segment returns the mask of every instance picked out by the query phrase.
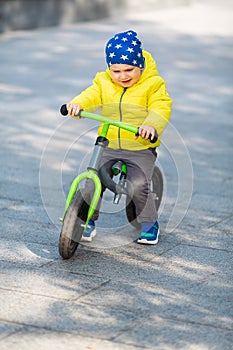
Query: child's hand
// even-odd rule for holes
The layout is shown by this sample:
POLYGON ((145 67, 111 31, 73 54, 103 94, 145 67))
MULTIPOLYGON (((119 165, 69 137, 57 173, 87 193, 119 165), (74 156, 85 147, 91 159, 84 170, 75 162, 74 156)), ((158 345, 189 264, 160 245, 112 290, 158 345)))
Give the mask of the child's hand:
POLYGON ((79 110, 80 112, 81 107, 80 105, 68 103, 66 106, 68 111, 68 113, 70 116, 74 116, 72 117, 78 116, 79 110))
MULTIPOLYGON (((148 139, 153 140, 153 139, 157 133, 154 127, 147 125, 143 125, 139 127, 139 137, 140 135, 143 139, 147 140, 148 139)), ((138 136, 135 137, 138 138, 138 136)))

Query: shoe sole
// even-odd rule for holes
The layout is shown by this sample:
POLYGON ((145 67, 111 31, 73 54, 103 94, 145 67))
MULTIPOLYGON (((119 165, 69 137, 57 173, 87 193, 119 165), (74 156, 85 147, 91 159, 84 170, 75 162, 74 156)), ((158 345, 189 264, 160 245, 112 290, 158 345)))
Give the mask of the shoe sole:
POLYGON ((90 243, 92 240, 96 235, 96 229, 93 231, 92 231, 91 235, 89 237, 83 236, 82 235, 81 242, 86 242, 90 243))
POLYGON ((137 243, 141 244, 152 245, 156 245, 158 242, 158 240, 154 241, 149 241, 145 239, 141 239, 143 240, 137 240, 137 243))
POLYGON ((144 239, 139 239, 138 238, 137 243, 141 244, 152 245, 156 245, 158 242, 159 234, 160 232, 158 231, 157 235, 157 239, 153 241, 151 241, 144 239))

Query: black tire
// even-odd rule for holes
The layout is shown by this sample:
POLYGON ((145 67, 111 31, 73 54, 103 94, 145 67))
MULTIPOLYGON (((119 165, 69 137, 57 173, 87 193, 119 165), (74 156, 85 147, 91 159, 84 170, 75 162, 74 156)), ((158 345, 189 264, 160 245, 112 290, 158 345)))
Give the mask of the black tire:
POLYGON ((78 246, 81 239, 84 228, 82 225, 85 224, 87 217, 89 208, 89 204, 90 196, 83 190, 78 190, 73 199, 65 215, 60 235, 59 244, 59 254, 63 259, 67 259, 71 258, 74 254, 78 246))
MULTIPOLYGON (((151 190, 155 201, 155 205, 158 212, 161 203, 163 191, 163 177, 161 172, 158 166, 155 165, 154 167, 151 184, 151 190)), ((140 228, 140 224, 137 222, 136 211, 135 205, 133 201, 128 198, 127 197, 127 201, 128 205, 126 207, 126 215, 129 222, 136 228, 140 228)))

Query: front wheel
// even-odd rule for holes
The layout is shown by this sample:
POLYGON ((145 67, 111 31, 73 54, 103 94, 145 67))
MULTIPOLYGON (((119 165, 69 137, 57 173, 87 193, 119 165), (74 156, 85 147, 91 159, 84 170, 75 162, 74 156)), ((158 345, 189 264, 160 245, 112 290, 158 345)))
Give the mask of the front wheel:
POLYGON ((86 222, 87 217, 89 208, 89 204, 90 197, 87 192, 78 190, 73 199, 69 207, 68 208, 64 218, 59 241, 59 254, 63 259, 67 259, 71 258, 74 254, 78 246, 82 236, 84 228, 83 226, 86 222))
MULTIPOLYGON (((151 184, 151 190, 155 203, 156 209, 158 212, 161 203, 163 191, 163 178, 162 173, 158 166, 155 165, 154 167, 151 184)), ((128 205, 126 207, 126 215, 129 222, 136 228, 140 228, 141 225, 138 223, 136 214, 136 210, 134 202, 129 198, 127 196, 127 201, 128 205)))

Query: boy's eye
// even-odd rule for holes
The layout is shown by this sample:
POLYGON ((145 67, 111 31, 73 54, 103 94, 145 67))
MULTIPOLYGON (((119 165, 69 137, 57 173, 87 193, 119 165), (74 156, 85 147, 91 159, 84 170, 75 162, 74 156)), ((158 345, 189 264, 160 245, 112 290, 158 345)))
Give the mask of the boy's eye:
MULTIPOLYGON (((113 73, 120 73, 120 71, 118 70, 112 70, 113 73)), ((134 69, 127 69, 123 72, 130 72, 134 69)))

